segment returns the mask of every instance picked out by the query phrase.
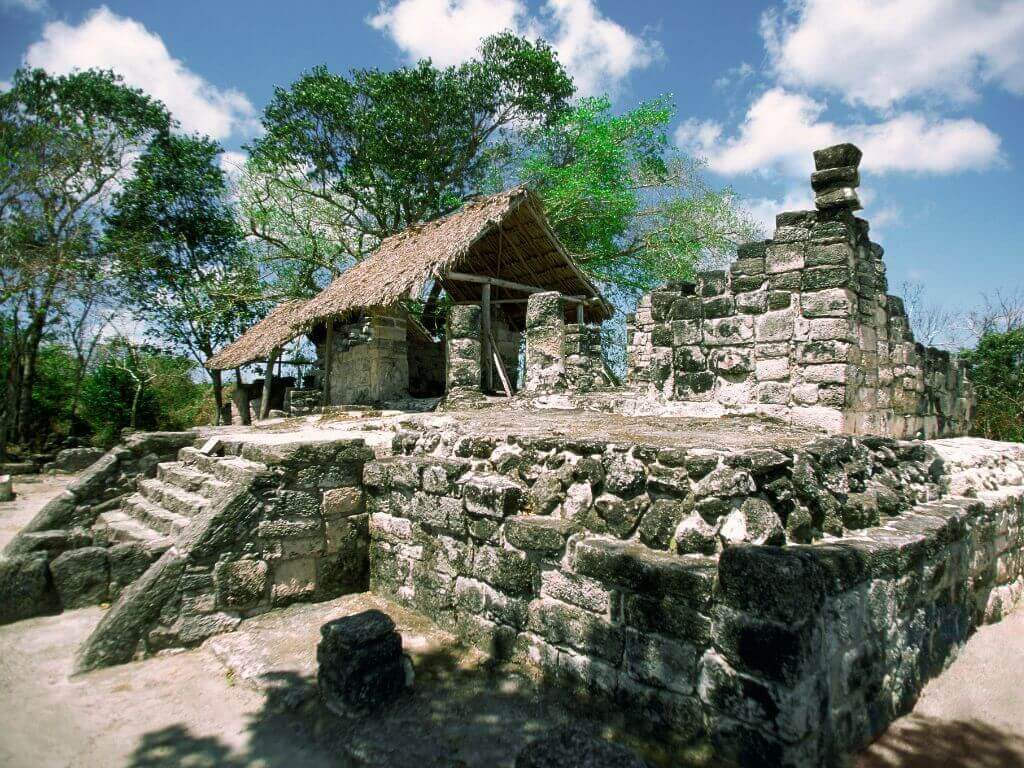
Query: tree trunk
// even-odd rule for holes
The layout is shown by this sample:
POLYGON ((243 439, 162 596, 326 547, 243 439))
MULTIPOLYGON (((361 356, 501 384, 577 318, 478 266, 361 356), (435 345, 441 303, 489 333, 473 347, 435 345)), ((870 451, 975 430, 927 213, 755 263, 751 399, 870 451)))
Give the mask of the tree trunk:
POLYGON ((259 420, 266 419, 269 413, 271 401, 271 391, 274 377, 273 368, 281 352, 280 348, 274 348, 270 353, 268 357, 261 398, 258 415, 259 420))
POLYGON ((42 331, 45 320, 45 315, 41 316, 36 315, 28 329, 25 347, 22 357, 22 365, 20 387, 18 402, 17 427, 20 442, 28 444, 30 438, 32 391, 35 385, 38 351, 42 337, 42 331))
POLYGON ((214 423, 218 426, 222 424, 223 392, 222 372, 219 370, 211 370, 210 372, 216 409, 214 423))
POLYGON ((138 404, 142 389, 142 383, 137 381, 131 407, 130 420, 130 427, 133 431, 137 429, 138 404))

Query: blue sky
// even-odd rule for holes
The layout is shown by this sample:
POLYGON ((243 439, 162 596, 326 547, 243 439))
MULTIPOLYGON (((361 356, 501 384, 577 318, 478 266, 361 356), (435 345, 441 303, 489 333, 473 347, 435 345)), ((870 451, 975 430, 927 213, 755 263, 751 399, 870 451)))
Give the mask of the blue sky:
POLYGON ((253 134, 274 86, 290 84, 301 72, 321 63, 338 72, 355 67, 392 67, 428 54, 441 64, 468 57, 480 36, 508 27, 550 40, 585 92, 610 92, 621 109, 664 92, 673 93, 680 112, 673 134, 682 147, 708 160, 711 179, 734 188, 757 218, 768 221, 774 212, 809 205, 810 149, 835 141, 852 139, 865 149, 861 190, 874 238, 884 246, 893 290, 904 280, 923 282, 931 300, 957 310, 976 304, 981 293, 1024 287, 1024 172, 1024 0, 817 0, 701 2, 630 0, 354 0, 263 3, 257 0, 205 2, 72 2, 57 0, 0 0, 0 82, 25 62, 55 71, 92 66, 110 67, 165 101, 185 128, 209 133, 235 153, 253 134))

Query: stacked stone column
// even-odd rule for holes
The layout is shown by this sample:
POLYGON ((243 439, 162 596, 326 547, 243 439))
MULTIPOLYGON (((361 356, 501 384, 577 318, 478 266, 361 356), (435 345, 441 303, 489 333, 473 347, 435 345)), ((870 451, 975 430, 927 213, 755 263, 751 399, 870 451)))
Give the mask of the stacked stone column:
POLYGON ((547 394, 565 391, 566 386, 566 373, 564 355, 566 339, 563 304, 559 292, 544 292, 531 295, 528 299, 526 323, 526 353, 525 390, 532 394, 547 394))
POLYGON ((482 352, 481 329, 481 308, 476 305, 458 305, 451 308, 446 336, 446 354, 447 360, 446 371, 447 397, 449 402, 465 402, 479 400, 482 396, 482 352))

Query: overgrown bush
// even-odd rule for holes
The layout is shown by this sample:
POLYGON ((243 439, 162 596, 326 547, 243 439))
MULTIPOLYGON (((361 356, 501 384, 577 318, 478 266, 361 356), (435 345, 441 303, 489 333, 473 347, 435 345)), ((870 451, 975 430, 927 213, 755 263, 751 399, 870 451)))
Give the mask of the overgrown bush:
POLYGON ((963 353, 963 357, 969 366, 977 397, 977 406, 973 426, 974 434, 991 439, 1024 442, 1024 328, 1002 333, 988 333, 983 336, 974 350, 963 353))
POLYGON ((116 442, 120 431, 127 427, 143 430, 165 429, 178 430, 195 426, 200 420, 209 388, 191 378, 196 364, 189 359, 146 347, 136 346, 118 340, 103 350, 99 363, 86 379, 82 395, 82 415, 92 428, 95 443, 106 445, 116 442))

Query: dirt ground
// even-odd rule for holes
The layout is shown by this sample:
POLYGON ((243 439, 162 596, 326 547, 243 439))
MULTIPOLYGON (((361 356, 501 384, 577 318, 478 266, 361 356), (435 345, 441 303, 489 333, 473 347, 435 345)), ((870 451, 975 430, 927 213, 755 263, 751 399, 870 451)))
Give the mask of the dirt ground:
MULTIPOLYGON (((252 768, 388 766, 397 768, 510 767, 521 746, 550 728, 586 714, 575 700, 554 692, 539 696, 534 681, 490 669, 478 654, 464 649, 416 615, 371 595, 355 595, 320 604, 296 606, 244 622, 238 632, 210 639, 203 647, 68 678, 74 651, 102 616, 102 608, 92 608, 0 626, 0 766, 15 768, 154 768, 158 766, 252 768), (320 625, 332 618, 372 607, 384 609, 394 617, 416 668, 416 685, 403 701, 378 717, 348 723, 328 713, 316 698, 314 651, 320 625)), ((1024 609, 1000 623, 981 628, 946 672, 927 686, 914 712, 896 722, 880 740, 853 761, 857 768, 895 768, 899 766, 962 766, 978 768, 1024 766, 1024 679, 1018 659, 1024 654, 1024 609)), ((50 479, 17 487, 23 495, 13 504, 0 504, 0 546, 68 479, 50 479)), ((607 736, 642 749, 648 746, 630 736, 630 725, 611 719, 590 722, 607 736)), ((674 760, 646 751, 653 764, 672 765, 674 760)), ((698 762, 707 756, 687 756, 698 762)))

